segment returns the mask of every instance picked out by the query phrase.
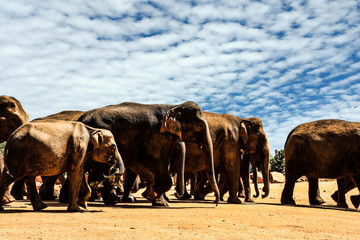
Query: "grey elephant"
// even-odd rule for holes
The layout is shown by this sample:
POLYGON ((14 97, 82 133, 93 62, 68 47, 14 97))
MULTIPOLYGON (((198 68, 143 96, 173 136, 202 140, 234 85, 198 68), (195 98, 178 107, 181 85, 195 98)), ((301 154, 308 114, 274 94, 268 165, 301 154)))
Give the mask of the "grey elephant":
MULTIPOLYGON (((0 143, 6 141, 12 133, 14 131, 19 127, 24 124, 29 122, 29 117, 19 101, 15 97, 4 96, 0 96, 0 143)), ((4 204, 9 203, 15 201, 15 199, 8 190, 2 199, 1 198, 1 203, 4 204)), ((0 153, 0 174, 2 173, 4 165, 1 158, 2 157, 0 153)))
MULTIPOLYGON (((207 112, 202 112, 208 123, 214 148, 214 167, 224 169, 225 180, 228 186, 229 192, 228 203, 241 203, 240 199, 237 197, 238 187, 240 176, 240 169, 242 168, 241 174, 244 184, 246 201, 252 201, 250 192, 249 171, 249 163, 262 170, 264 179, 263 197, 267 197, 270 190, 269 172, 270 166, 270 151, 267 137, 263 128, 262 121, 258 118, 241 118, 228 114, 222 114, 207 112), (246 158, 241 158, 242 151, 246 154, 246 158)), ((186 149, 186 163, 185 172, 200 171, 204 169, 203 161, 199 146, 194 144, 187 144, 186 149)), ((207 179, 202 178, 197 184, 195 188, 195 198, 199 199, 203 199, 208 192, 203 186, 207 179)))
MULTIPOLYGON (((39 191, 40 196, 42 200, 55 200, 57 196, 54 192, 54 186, 59 176, 60 175, 57 175, 53 176, 46 176, 48 177, 43 176, 42 178, 43 184, 40 186, 39 191)), ((81 111, 63 111, 58 113, 47 116, 48 117, 37 118, 31 121, 32 122, 51 119, 54 120, 60 120, 75 121, 85 112, 81 111)), ((23 200, 23 197, 25 193, 24 188, 24 182, 21 178, 21 180, 15 182, 11 190, 11 195, 15 197, 15 199, 19 200, 23 200)), ((64 175, 65 173, 61 174, 64 175)))
POLYGON ((193 102, 187 102, 177 105, 169 105, 155 104, 151 105, 135 103, 124 103, 105 107, 89 111, 82 115, 79 120, 87 125, 112 131, 124 161, 126 169, 123 201, 135 201, 130 191, 138 174, 147 184, 148 188, 145 196, 150 200, 154 206, 168 206, 168 202, 164 198, 164 193, 168 191, 172 185, 171 172, 170 165, 177 166, 178 181, 180 184, 180 196, 184 190, 184 157, 178 157, 179 163, 171 164, 174 149, 184 144, 194 143, 201 147, 201 152, 205 157, 206 170, 209 177, 209 181, 217 196, 215 201, 218 202, 219 198, 219 192, 214 173, 213 147, 207 122, 203 115, 199 106, 193 102))
POLYGON ((70 181, 70 202, 67 210, 71 212, 83 211, 79 206, 87 208, 87 200, 90 196, 90 190, 84 178, 84 165, 86 161, 93 161, 111 164, 117 164, 124 172, 124 166, 112 133, 108 130, 96 129, 85 125, 79 122, 52 120, 31 122, 23 125, 14 132, 9 138, 5 147, 5 170, 2 174, 0 180, 0 197, 2 197, 10 184, 19 179, 23 178, 27 185, 30 198, 33 208, 36 211, 46 208, 47 206, 41 199, 36 189, 35 182, 35 176, 51 176, 66 172, 70 181), (80 187, 87 190, 82 199, 78 199, 80 187))
POLYGON ((286 180, 281 199, 281 204, 295 204, 293 197, 294 186, 297 179, 304 175, 307 176, 309 184, 309 201, 311 205, 318 205, 324 203, 323 199, 321 198, 318 183, 318 178, 327 178, 338 179, 338 184, 339 192, 337 206, 347 208, 348 206, 345 200, 345 193, 343 181, 347 177, 353 178, 360 174, 360 123, 333 119, 329 120, 320 120, 302 124, 294 128, 289 134, 286 141, 284 150, 285 152, 285 174, 286 180))

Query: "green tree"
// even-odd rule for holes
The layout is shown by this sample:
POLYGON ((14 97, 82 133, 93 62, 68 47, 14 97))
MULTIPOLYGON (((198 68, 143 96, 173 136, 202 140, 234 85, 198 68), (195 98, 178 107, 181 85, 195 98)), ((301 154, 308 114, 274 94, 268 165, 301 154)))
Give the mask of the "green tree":
POLYGON ((275 150, 275 156, 271 156, 270 161, 270 171, 274 171, 284 173, 285 167, 285 159, 284 150, 275 150))

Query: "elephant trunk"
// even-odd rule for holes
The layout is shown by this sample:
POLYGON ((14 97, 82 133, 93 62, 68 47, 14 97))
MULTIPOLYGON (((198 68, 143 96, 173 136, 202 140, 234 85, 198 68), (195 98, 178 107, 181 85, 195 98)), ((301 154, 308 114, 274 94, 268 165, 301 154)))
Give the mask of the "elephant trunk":
POLYGON ((264 195, 263 193, 262 198, 264 198, 268 196, 270 191, 270 153, 269 148, 267 145, 266 150, 264 150, 264 158, 262 162, 261 170, 262 172, 264 185, 263 189, 264 195))
POLYGON ((180 143, 179 141, 179 147, 181 151, 180 155, 181 159, 180 160, 180 164, 177 169, 177 190, 175 194, 176 198, 181 199, 183 196, 185 192, 185 179, 184 175, 185 169, 185 164, 186 148, 185 144, 182 140, 180 143))
POLYGON ((121 156, 118 150, 116 150, 115 153, 115 163, 119 169, 118 173, 122 175, 123 175, 125 171, 125 167, 121 156))
POLYGON ((217 182, 215 176, 214 159, 213 150, 213 146, 211 137, 208 125, 205 121, 206 125, 206 146, 205 150, 206 160, 206 171, 209 183, 213 190, 214 190, 216 198, 215 202, 216 204, 219 202, 220 198, 220 193, 217 182))

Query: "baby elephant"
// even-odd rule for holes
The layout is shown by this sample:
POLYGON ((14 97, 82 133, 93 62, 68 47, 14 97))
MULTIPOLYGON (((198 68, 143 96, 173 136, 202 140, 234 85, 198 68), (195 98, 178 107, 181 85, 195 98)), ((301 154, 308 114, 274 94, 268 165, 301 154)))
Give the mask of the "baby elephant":
MULTIPOLYGON (((55 120, 46 120, 29 123, 21 126, 9 137, 5 149, 5 168, 0 179, 0 200, 2 198, 9 185, 18 180, 23 178, 27 186, 31 202, 34 210, 37 211, 48 207, 40 198, 35 185, 35 176, 52 176, 66 172, 70 182, 70 202, 67 210, 71 212, 76 212, 81 211, 79 205, 85 208, 87 207, 87 201, 90 196, 90 189, 84 178, 84 162, 91 160, 112 165, 116 163, 123 174, 124 168, 122 159, 119 153, 113 136, 110 131, 90 127, 78 122, 55 120), (84 195, 83 199, 78 199, 80 187, 86 191, 84 195)), ((4 210, 1 205, 0 210, 4 210)))

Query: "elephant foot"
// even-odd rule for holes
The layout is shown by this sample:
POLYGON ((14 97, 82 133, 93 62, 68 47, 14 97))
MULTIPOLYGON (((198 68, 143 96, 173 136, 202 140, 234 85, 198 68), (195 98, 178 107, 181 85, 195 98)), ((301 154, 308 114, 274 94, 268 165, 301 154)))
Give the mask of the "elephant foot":
POLYGON ((281 200, 281 204, 286 205, 296 205, 295 201, 293 200, 295 199, 282 197, 281 200))
POLYGON ((1 201, 1 205, 7 204, 13 202, 17 200, 9 193, 5 193, 5 194, 1 201))
POLYGON ((167 194, 164 194, 163 196, 165 200, 165 201, 170 202, 169 198, 165 195, 167 194))
POLYGON ((356 209, 359 207, 360 203, 360 195, 353 195, 355 196, 351 196, 350 199, 352 203, 356 209))
POLYGON ((255 201, 251 198, 245 198, 245 202, 249 202, 254 203, 255 201))
POLYGON ((48 207, 48 205, 41 201, 37 201, 39 202, 32 202, 32 204, 34 211, 39 211, 48 207))
POLYGON ((337 207, 342 208, 348 209, 346 208, 348 208, 348 204, 346 202, 340 203, 338 201, 337 206, 337 207))
POLYGON ((314 199, 310 199, 310 205, 321 205, 325 203, 325 201, 319 196, 318 196, 314 199))
POLYGON ((130 196, 125 197, 127 196, 123 196, 122 198, 122 202, 132 203, 136 201, 136 198, 132 195, 128 195, 130 196))
POLYGON ((82 208, 87 209, 88 206, 87 201, 78 201, 79 206, 84 207, 82 208))
POLYGON ((164 199, 159 199, 152 201, 152 206, 168 207, 169 207, 169 206, 168 202, 164 199))
POLYGON ((236 197, 232 197, 231 199, 229 196, 228 201, 228 203, 235 204, 242 204, 241 200, 236 197))
POLYGON ((245 194, 243 193, 238 193, 237 197, 242 198, 246 198, 245 194))
POLYGON ((181 200, 187 200, 191 199, 191 195, 189 193, 185 192, 183 196, 180 198, 178 199, 181 200))
POLYGON ((153 201, 156 197, 155 198, 154 192, 146 191, 145 190, 142 194, 142 196, 146 199, 150 201, 153 201))
POLYGON ((110 199, 103 200, 105 205, 116 205, 116 204, 121 202, 121 198, 120 197, 116 195, 112 195, 110 199))
POLYGON ((78 206, 71 206, 69 205, 67 209, 68 212, 83 212, 85 211, 78 206))

